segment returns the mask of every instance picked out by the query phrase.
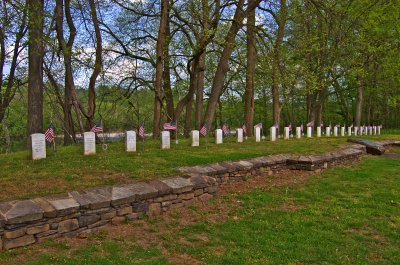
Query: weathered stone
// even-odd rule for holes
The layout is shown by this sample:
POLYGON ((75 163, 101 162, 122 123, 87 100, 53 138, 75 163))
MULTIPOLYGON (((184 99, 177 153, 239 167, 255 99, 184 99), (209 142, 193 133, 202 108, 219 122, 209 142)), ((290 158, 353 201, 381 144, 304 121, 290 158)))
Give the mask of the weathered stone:
POLYGON ((228 172, 228 170, 220 164, 218 163, 213 164, 207 165, 216 171, 216 174, 223 174, 228 172))
POLYGON ((58 233, 58 231, 56 230, 48 230, 48 231, 40 233, 35 235, 37 238, 46 237, 50 235, 52 235, 58 233))
POLYGON ((171 205, 172 203, 172 201, 165 201, 161 203, 162 208, 163 207, 167 207, 171 205))
POLYGON ((110 219, 106 219, 108 220, 101 220, 93 224, 89 225, 88 226, 89 230, 90 229, 98 227, 104 226, 110 223, 111 222, 110 219))
POLYGON ((362 139, 349 139, 346 141, 351 142, 364 145, 366 148, 367 153, 369 153, 373 155, 380 155, 384 154, 386 149, 385 149, 384 145, 381 144, 377 142, 373 142, 368 140, 362 139))
POLYGON ((155 189, 158 190, 158 195, 160 195, 160 196, 172 193, 172 188, 167 185, 159 180, 152 180, 148 182, 149 185, 155 189))
POLYGON ((180 199, 185 200, 189 200, 194 198, 194 193, 190 192, 192 193, 187 193, 181 194, 177 197, 180 199))
POLYGON ((53 234, 41 237, 38 237, 38 243, 42 243, 44 241, 51 239, 55 239, 61 237, 61 234, 56 233, 54 234, 53 234))
MULTIPOLYGON (((204 190, 209 193, 216 193, 218 190, 218 186, 211 186, 204 189, 204 190)), ((240 180, 243 178, 239 178, 240 180)))
POLYGON ((133 206, 133 212, 137 212, 138 213, 143 212, 147 212, 148 210, 148 203, 146 202, 137 202, 139 203, 135 203, 131 206, 133 206))
POLYGON ((204 193, 203 189, 198 189, 194 191, 194 196, 196 196, 196 197, 204 193))
POLYGON ((5 239, 3 243, 3 248, 6 250, 29 245, 35 243, 36 241, 33 235, 27 235, 13 239, 5 239))
POLYGON ((130 206, 126 207, 124 207, 120 209, 117 210, 117 215, 120 216, 126 215, 132 213, 132 207, 130 206))
POLYGON ((4 236, 5 239, 11 239, 20 237, 26 234, 27 229, 26 228, 23 228, 19 229, 11 231, 5 231, 3 236, 4 236))
POLYGON ((45 198, 55 209, 57 211, 57 215, 59 216, 63 216, 71 214, 77 212, 80 206, 76 200, 72 198, 69 194, 61 194, 59 195, 55 195, 49 196, 45 198))
POLYGON ((58 228, 58 223, 51 223, 50 225, 50 229, 54 230, 58 228))
POLYGON ((86 215, 80 216, 78 220, 79 224, 79 227, 84 227, 94 223, 100 220, 100 216, 96 214, 92 214, 94 215, 86 215))
POLYGON ((110 194, 108 194, 109 196, 104 196, 97 190, 92 190, 90 191, 79 191, 81 192, 74 191, 69 193, 71 197, 77 201, 82 209, 91 209, 93 210, 108 207, 110 206, 111 198, 110 200, 110 194))
POLYGON ((60 222, 58 228, 58 233, 64 233, 69 232, 75 230, 79 228, 79 223, 77 219, 69 219, 60 222))
POLYGON ((111 219, 116 216, 116 211, 117 210, 113 209, 109 212, 105 213, 101 215, 101 220, 107 220, 111 219))
POLYGON ((204 176, 196 175, 198 176, 192 176, 190 179, 190 181, 193 185, 193 189, 197 189, 204 188, 209 186, 209 184, 204 176))
POLYGON ((113 225, 117 225, 122 224, 126 222, 126 218, 122 216, 117 216, 113 218, 112 217, 111 224, 113 225))
POLYGON ((42 225, 35 226, 33 227, 29 227, 27 230, 27 234, 33 235, 36 234, 42 233, 48 231, 50 229, 50 225, 48 224, 44 224, 42 225))
POLYGON ((36 198, 31 200, 36 204, 42 209, 43 213, 43 217, 48 218, 53 218, 57 216, 57 212, 56 210, 49 202, 42 198, 36 198))
POLYGON ((137 220, 139 218, 139 214, 137 213, 130 213, 132 214, 128 214, 126 217, 127 220, 130 221, 137 220))
POLYGON ((160 180, 164 183, 173 189, 173 193, 178 194, 178 193, 182 193, 190 191, 193 189, 193 185, 190 180, 179 177, 175 177, 177 178, 172 178, 160 180))
POLYGON ((158 193, 158 190, 148 184, 143 182, 139 182, 134 184, 128 185, 125 187, 132 191, 135 196, 136 196, 136 200, 144 200, 153 198, 157 197, 158 193))
POLYGON ((124 204, 129 204, 135 200, 135 195, 133 191, 125 187, 112 187, 111 190, 111 205, 116 206, 124 204))
POLYGON ((210 194, 206 193, 203 194, 198 197, 200 199, 198 200, 205 201, 206 201, 214 197, 210 194))
POLYGON ((159 203, 152 203, 149 205, 149 209, 148 214, 150 216, 156 216, 161 214, 161 204, 159 203))
POLYGON ((36 204, 31 200, 26 200, 22 201, 17 201, 2 203, 0 205, 0 213, 4 218, 6 224, 19 224, 33 221, 41 219, 43 216, 43 210, 36 204))

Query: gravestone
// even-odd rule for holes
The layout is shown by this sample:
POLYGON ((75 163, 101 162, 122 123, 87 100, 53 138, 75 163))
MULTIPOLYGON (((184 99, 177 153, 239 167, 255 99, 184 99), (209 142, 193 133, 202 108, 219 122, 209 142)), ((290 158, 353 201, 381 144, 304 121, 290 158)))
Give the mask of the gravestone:
POLYGON ((284 130, 284 138, 285 140, 289 140, 290 138, 290 131, 289 127, 285 127, 284 130))
POLYGON ((355 128, 354 126, 354 136, 357 136, 359 132, 358 130, 360 129, 356 126, 355 128))
POLYGON ((87 155, 96 154, 96 144, 95 133, 93 132, 84 132, 84 155, 87 155))
POLYGON ((330 127, 326 127, 326 136, 329 137, 331 136, 331 128, 330 127))
POLYGON ((381 126, 378 126, 378 135, 382 134, 381 133, 381 126))
POLYGON ((369 126, 369 135, 372 135, 373 134, 372 130, 372 126, 369 126))
POLYGON ((310 138, 312 137, 312 127, 307 127, 307 137, 310 138))
POLYGON ((352 127, 348 127, 348 136, 351 136, 352 134, 352 127))
POLYGON ((374 135, 377 135, 377 126, 373 126, 374 135))
POLYGON ((125 142, 126 152, 135 152, 136 150, 136 132, 134 131, 126 131, 125 138, 125 142))
POLYGON ((194 147, 198 147, 200 142, 199 141, 199 131, 197 130, 192 130, 191 133, 191 146, 194 147))
POLYGON ((45 135, 40 133, 35 133, 30 136, 32 161, 33 160, 37 160, 46 158, 46 146, 45 135))
POLYGON ((274 126, 270 128, 270 141, 276 141, 276 127, 274 126))
POLYGON ((242 143, 243 141, 243 130, 242 128, 238 128, 236 129, 237 137, 237 141, 238 143, 242 143))
POLYGON ((341 136, 345 136, 345 127, 341 127, 341 136))
POLYGON ((321 128, 319 125, 317 128, 317 137, 321 137, 321 128))
POLYGON ((223 143, 223 139, 222 130, 220 129, 216 129, 215 132, 215 143, 217 144, 221 144, 223 143))
POLYGON ((364 130, 363 126, 360 126, 359 132, 359 136, 360 134, 362 136, 364 132, 364 130))
POLYGON ((299 139, 301 138, 301 133, 302 135, 301 128, 302 127, 296 127, 296 138, 299 139))
POLYGON ((338 135, 338 128, 336 125, 334 128, 334 137, 337 137, 338 135))
POLYGON ((168 131, 161 131, 161 148, 162 150, 169 149, 170 149, 170 132, 168 131))
POLYGON ((254 127, 255 135, 256 142, 260 142, 261 140, 261 128, 256 126, 254 127))

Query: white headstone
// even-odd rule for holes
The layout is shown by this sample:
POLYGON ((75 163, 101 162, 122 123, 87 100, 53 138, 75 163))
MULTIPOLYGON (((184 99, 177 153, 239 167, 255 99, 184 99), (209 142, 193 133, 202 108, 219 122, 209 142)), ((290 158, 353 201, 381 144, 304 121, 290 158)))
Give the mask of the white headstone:
POLYGON ((125 136, 125 142, 126 152, 135 152, 136 150, 136 132, 134 131, 126 131, 125 136))
POLYGON ((358 129, 359 131, 359 127, 355 126, 354 129, 354 135, 357 136, 359 132, 358 129))
POLYGON ((338 135, 338 128, 336 125, 334 128, 334 136, 337 137, 338 135))
POLYGON ((326 137, 330 137, 331 135, 331 129, 328 125, 328 127, 326 127, 326 137))
POLYGON ((199 131, 197 130, 192 130, 191 133, 191 146, 194 147, 198 147, 200 143, 199 138, 199 131))
POLYGON ((237 137, 237 141, 238 143, 242 143, 243 141, 243 129, 241 128, 237 128, 236 131, 237 137))
POLYGON ((373 130, 372 126, 369 126, 369 134, 372 135, 373 134, 373 130))
POLYGON ((284 138, 285 140, 289 140, 290 138, 290 132, 289 127, 285 127, 284 130, 284 138))
POLYGON ((270 126, 270 141, 276 141, 276 136, 277 138, 276 131, 276 127, 272 126, 271 128, 270 126))
POLYGON ((40 133, 35 133, 30 136, 31 146, 32 156, 32 160, 37 160, 46 158, 46 148, 45 135, 40 133))
POLYGON ((341 136, 345 136, 345 130, 346 128, 345 127, 341 127, 341 136))
POLYGON ((319 125, 317 128, 317 137, 321 137, 321 128, 319 125))
POLYGON ((311 127, 307 127, 307 137, 310 138, 312 137, 312 127, 310 126, 311 127))
POLYGON ((95 154, 96 152, 96 144, 95 133, 93 132, 84 132, 84 155, 88 155, 95 154))
POLYGON ((348 127, 348 136, 351 136, 352 134, 352 127, 348 127))
POLYGON ((299 139, 301 138, 301 133, 302 135, 301 128, 302 127, 296 127, 296 138, 299 139))
POLYGON ((382 134, 381 133, 381 126, 378 126, 377 131, 378 129, 378 135, 382 134))
POLYGON ((359 129, 359 135, 361 135, 362 136, 364 132, 364 130, 363 126, 360 126, 359 129))
POLYGON ((259 127, 254 126, 254 129, 256 142, 260 142, 261 140, 261 128, 259 127))
POLYGON ((162 150, 169 149, 170 149, 170 132, 168 131, 161 131, 161 148, 162 150))
POLYGON ((222 144, 223 142, 223 137, 222 130, 220 129, 216 129, 215 132, 215 143, 218 144, 222 144))

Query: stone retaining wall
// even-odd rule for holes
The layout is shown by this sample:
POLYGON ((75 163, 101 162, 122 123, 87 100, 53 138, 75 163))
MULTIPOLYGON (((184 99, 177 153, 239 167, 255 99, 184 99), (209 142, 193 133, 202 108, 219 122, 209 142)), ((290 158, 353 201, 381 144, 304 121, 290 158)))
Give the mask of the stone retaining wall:
POLYGON ((0 250, 6 250, 36 243, 51 238, 55 238, 63 236, 74 236, 92 231, 97 228, 111 224, 115 225, 137 219, 144 215, 154 216, 175 208, 185 207, 199 201, 205 201, 216 195, 220 186, 231 181, 240 181, 255 175, 267 176, 284 168, 298 170, 319 170, 339 164, 359 159, 365 152, 365 146, 356 144, 340 150, 316 156, 275 155, 236 161, 230 161, 200 166, 178 168, 182 172, 181 176, 170 178, 117 186, 77 191, 28 200, 13 201, 0 203, 0 250))

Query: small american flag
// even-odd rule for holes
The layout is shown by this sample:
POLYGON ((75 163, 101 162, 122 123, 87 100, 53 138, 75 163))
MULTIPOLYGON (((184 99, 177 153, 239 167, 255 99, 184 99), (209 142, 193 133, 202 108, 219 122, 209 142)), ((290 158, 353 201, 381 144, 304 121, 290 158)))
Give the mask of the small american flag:
POLYGON ((314 121, 310 121, 309 124, 308 122, 306 126, 309 127, 313 127, 314 125, 314 121))
POLYGON ((349 127, 349 128, 353 128, 353 124, 352 123, 349 127))
POLYGON ((247 128, 245 124, 244 125, 243 123, 242 128, 244 135, 247 135, 247 128))
POLYGON ((205 125, 204 124, 200 130, 200 134, 204 136, 206 136, 208 132, 207 133, 207 129, 205 125))
POLYGON ((223 134, 226 136, 227 134, 228 136, 229 130, 228 126, 225 122, 222 127, 223 134))
POLYGON ((301 131, 302 133, 304 129, 303 122, 300 127, 301 131))
POLYGON ((96 124, 92 127, 91 132, 97 133, 98 132, 103 132, 103 129, 101 123, 97 123, 99 124, 96 124))
POLYGON ((291 130, 292 132, 292 123, 290 123, 288 127, 290 132, 291 130))
POLYGON ((332 129, 332 123, 330 121, 329 126, 329 128, 332 129))
POLYGON ((321 121, 320 127, 324 127, 323 121, 322 123, 321 121))
POLYGON ((335 127, 339 128, 340 126, 340 124, 337 124, 335 127))
POLYGON ((166 130, 175 130, 177 129, 176 122, 174 121, 172 121, 168 123, 164 123, 163 127, 165 131, 166 130))
POLYGON ((142 137, 140 138, 144 139, 145 133, 144 122, 143 122, 138 129, 138 133, 139 137, 142 137))
POLYGON ((255 128, 260 128, 261 130, 262 126, 262 123, 259 123, 255 125, 255 128))
POLYGON ((49 143, 53 142, 54 138, 54 128, 52 124, 50 124, 48 128, 45 132, 44 134, 45 136, 46 141, 51 142, 49 143))

